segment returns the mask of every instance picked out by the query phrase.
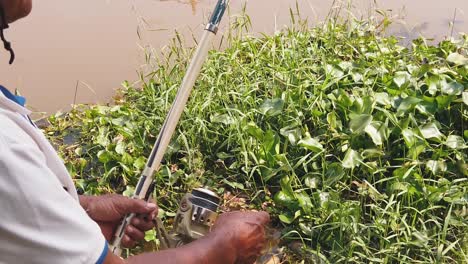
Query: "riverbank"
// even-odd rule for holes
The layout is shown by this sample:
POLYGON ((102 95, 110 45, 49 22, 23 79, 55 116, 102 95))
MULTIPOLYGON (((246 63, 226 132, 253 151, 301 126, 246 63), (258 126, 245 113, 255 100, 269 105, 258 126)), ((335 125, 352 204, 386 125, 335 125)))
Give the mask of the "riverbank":
MULTIPOLYGON (((164 221, 170 223, 180 196, 195 187, 207 186, 224 198, 229 191, 241 199, 239 208, 268 210, 272 215, 272 226, 282 230, 280 245, 292 259, 303 259, 307 263, 365 263, 371 262, 394 263, 465 263, 468 255, 468 224, 467 220, 468 192, 467 144, 468 136, 468 37, 462 34, 459 40, 446 40, 431 46, 425 39, 416 39, 408 48, 399 44, 398 38, 382 36, 387 23, 351 19, 344 24, 332 20, 313 28, 299 21, 283 31, 260 37, 250 37, 232 30, 225 51, 212 51, 197 83, 165 159, 166 164, 156 176, 156 193, 164 221)), ((185 71, 192 52, 176 41, 164 59, 152 62, 158 66, 136 86, 126 83, 112 105, 78 106, 65 115, 51 116, 45 132, 57 146, 78 187, 85 193, 129 192, 135 185, 185 71)))

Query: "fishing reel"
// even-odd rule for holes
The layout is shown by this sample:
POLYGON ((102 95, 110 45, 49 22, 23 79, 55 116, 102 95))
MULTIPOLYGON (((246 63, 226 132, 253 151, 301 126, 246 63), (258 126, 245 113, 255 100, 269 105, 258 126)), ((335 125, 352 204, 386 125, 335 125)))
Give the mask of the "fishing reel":
POLYGON ((168 232, 167 231, 159 218, 156 218, 156 223, 157 237, 160 242, 160 248, 163 249, 175 248, 187 244, 208 234, 212 226, 215 222, 218 216, 218 210, 221 200, 214 192, 204 188, 198 188, 187 194, 181 199, 177 213, 174 219, 173 227, 172 231, 168 232))

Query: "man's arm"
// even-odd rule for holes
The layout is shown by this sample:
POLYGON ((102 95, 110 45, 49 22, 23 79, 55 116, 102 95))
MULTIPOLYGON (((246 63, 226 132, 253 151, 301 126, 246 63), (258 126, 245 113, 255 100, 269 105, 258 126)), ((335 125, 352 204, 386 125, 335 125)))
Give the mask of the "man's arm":
MULTIPOLYGON (((89 218, 79 204, 69 193, 65 191, 62 184, 47 165, 46 159, 38 146, 19 129, 17 134, 0 133, 0 208, 2 208, 2 221, 0 221, 0 263, 96 263, 105 248, 106 242, 98 225, 89 218)), ((15 123, 0 115, 0 127, 14 127, 15 123)))
POLYGON ((264 225, 269 222, 269 215, 264 212, 234 212, 221 215, 211 233, 204 237, 180 248, 166 250, 153 253, 146 253, 131 257, 126 261, 109 252, 105 260, 104 264, 145 264, 149 263, 188 264, 215 264, 254 263, 261 252, 265 245, 265 238, 264 225))
POLYGON ((235 263, 236 257, 235 249, 227 245, 226 241, 215 236, 207 236, 182 247, 176 249, 172 249, 151 253, 146 253, 135 256, 125 260, 109 252, 104 264, 145 264, 150 263, 155 264, 159 263, 172 264, 224 264, 235 263))

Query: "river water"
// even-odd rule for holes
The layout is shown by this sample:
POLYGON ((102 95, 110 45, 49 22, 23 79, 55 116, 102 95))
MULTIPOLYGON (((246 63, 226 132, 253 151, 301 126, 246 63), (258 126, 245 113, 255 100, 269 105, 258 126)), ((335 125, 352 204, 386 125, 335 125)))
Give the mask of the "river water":
MULTIPOLYGON (((144 47, 152 46, 155 50, 163 49, 174 35, 175 29, 186 36, 200 36, 204 23, 215 4, 215 0, 43 0, 35 1, 32 15, 11 25, 6 34, 18 55, 13 67, 7 64, 8 54, 0 50, 0 61, 1 83, 12 90, 17 89, 28 98, 28 106, 35 111, 50 113, 61 110, 68 110, 73 103, 103 103, 109 101, 123 80, 138 81, 138 71, 144 68, 144 47)), ((468 0, 379 0, 355 0, 352 4, 353 14, 358 17, 366 18, 372 15, 372 10, 378 9, 385 10, 394 17, 395 23, 389 32, 409 39, 421 35, 439 40, 458 32, 468 32, 468 0)), ((312 23, 323 20, 331 9, 341 1, 325 0, 231 0, 230 15, 240 14, 244 3, 253 25, 253 31, 270 33, 291 23, 289 8, 298 5, 303 18, 307 18, 312 23)))

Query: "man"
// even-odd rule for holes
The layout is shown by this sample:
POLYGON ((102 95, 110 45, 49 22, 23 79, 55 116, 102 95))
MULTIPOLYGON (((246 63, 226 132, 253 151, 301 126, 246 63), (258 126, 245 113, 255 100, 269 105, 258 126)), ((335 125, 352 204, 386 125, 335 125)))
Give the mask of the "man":
MULTIPOLYGON (((124 260, 108 251, 107 243, 124 215, 131 213, 150 216, 146 218, 136 218, 127 229, 122 244, 127 247, 131 247, 144 237, 144 232, 153 227, 151 221, 158 211, 155 204, 114 195, 98 197, 78 196, 72 181, 63 164, 44 136, 28 118, 29 111, 23 107, 24 100, 11 94, 5 87, 0 87, 0 263, 103 263, 107 264, 146 263, 253 263, 265 243, 264 226, 269 220, 268 214, 251 212, 246 213, 236 212, 221 215, 210 233, 205 237, 185 246, 175 249, 138 255, 124 260)), ((0 0, 1 29, 7 28, 7 24, 29 14, 32 7, 31 0, 0 0)), ((4 42, 3 32, 0 32, 4 42)), ((6 43, 5 48, 10 48, 6 43)))

